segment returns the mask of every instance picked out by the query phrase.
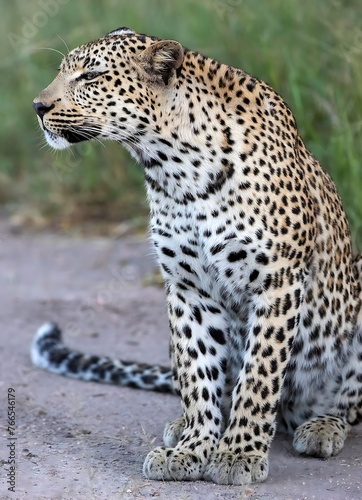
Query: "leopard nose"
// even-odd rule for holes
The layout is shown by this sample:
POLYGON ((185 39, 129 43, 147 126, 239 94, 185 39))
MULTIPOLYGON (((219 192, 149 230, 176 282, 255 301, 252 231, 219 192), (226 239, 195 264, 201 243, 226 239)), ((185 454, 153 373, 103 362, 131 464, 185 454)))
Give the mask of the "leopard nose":
POLYGON ((38 102, 34 101, 33 104, 33 106, 36 112, 40 118, 43 118, 46 113, 55 107, 54 103, 49 106, 41 102, 38 102))

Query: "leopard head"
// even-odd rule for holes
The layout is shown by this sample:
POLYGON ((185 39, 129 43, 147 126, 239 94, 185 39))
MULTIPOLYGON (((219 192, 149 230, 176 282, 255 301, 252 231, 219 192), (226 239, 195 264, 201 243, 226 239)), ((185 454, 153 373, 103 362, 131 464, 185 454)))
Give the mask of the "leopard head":
POLYGON ((144 146, 140 146, 140 138, 146 134, 157 134, 162 120, 162 110, 166 109, 165 102, 171 102, 175 93, 184 57, 184 51, 180 43, 170 40, 160 40, 156 38, 137 34, 131 29, 123 27, 111 32, 101 39, 83 45, 71 51, 61 62, 58 74, 48 87, 43 90, 33 102, 40 126, 49 145, 57 149, 64 149, 75 143, 95 138, 111 139, 121 142, 140 160, 144 152, 144 146))

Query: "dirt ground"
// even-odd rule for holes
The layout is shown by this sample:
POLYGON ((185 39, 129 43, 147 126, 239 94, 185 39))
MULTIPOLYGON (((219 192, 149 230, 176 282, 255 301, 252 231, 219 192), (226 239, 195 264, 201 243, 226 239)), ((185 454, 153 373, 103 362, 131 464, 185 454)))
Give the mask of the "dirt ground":
POLYGON ((277 435, 272 447, 269 479, 262 484, 244 488, 219 486, 204 482, 186 483, 168 483, 148 481, 142 476, 142 464, 147 451, 160 444, 164 423, 179 415, 180 405, 177 397, 71 380, 36 369, 30 364, 29 349, 34 332, 45 320, 54 320, 67 330, 66 341, 75 347, 92 352, 99 352, 125 358, 168 364, 168 333, 163 288, 148 284, 156 267, 146 238, 132 237, 118 239, 66 237, 54 234, 32 235, 10 231, 7 222, 0 222, 0 314, 2 326, 0 337, 0 427, 1 499, 91 499, 110 500, 123 499, 212 500, 217 499, 362 500, 362 426, 355 427, 340 455, 327 461, 295 455, 289 436, 277 435), (16 431, 10 438, 7 424, 8 388, 15 389, 16 431), (8 491, 7 462, 13 441, 16 457, 15 492, 8 491))

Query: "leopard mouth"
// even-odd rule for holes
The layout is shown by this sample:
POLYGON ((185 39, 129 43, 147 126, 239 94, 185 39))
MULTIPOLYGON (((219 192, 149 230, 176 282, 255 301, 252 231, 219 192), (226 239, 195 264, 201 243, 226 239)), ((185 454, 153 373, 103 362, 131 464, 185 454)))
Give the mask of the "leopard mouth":
POLYGON ((61 136, 65 139, 71 144, 73 144, 93 139, 100 135, 101 129, 92 125, 92 128, 87 127, 86 131, 79 127, 74 127, 71 129, 67 129, 62 131, 61 136))
POLYGON ((64 129, 57 133, 50 130, 42 123, 42 128, 47 141, 50 146, 56 149, 64 149, 74 144, 93 139, 99 135, 101 131, 100 128, 94 126, 91 128, 86 127, 86 130, 84 130, 80 127, 72 127, 72 129, 64 129))

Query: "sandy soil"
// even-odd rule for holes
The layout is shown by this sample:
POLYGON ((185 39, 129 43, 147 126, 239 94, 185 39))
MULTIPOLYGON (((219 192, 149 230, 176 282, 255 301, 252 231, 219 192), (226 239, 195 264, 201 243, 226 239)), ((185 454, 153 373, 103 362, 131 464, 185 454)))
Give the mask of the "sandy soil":
POLYGON ((167 483, 147 481, 142 474, 143 459, 150 449, 160 443, 164 424, 179 414, 180 406, 177 397, 70 380, 35 369, 30 363, 29 348, 34 332, 46 320, 56 320, 71 333, 66 335, 67 342, 83 350, 168 364, 167 350, 168 332, 162 288, 145 284, 155 268, 149 245, 143 238, 131 237, 121 240, 95 238, 85 239, 48 234, 37 235, 13 234, 4 222, 0 222, 1 285, 0 290, 0 315, 3 325, 0 336, 0 386, 1 466, 0 499, 11 499, 163 499, 172 500, 213 499, 358 500, 362 499, 362 426, 355 427, 340 455, 327 461, 297 456, 293 451, 289 437, 279 434, 272 445, 270 474, 266 483, 245 488, 217 486, 206 482, 184 483, 167 483), (9 387, 14 388, 16 396, 16 480, 15 493, 7 490, 7 461, 10 453, 7 424, 7 395, 9 387))

